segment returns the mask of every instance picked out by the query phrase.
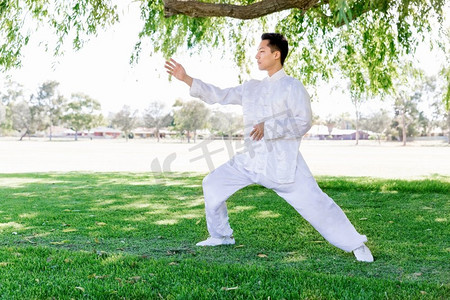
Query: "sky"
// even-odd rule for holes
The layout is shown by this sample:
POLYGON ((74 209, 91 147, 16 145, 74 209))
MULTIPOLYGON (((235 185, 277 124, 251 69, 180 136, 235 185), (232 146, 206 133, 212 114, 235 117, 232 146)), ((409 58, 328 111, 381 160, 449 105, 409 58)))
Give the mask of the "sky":
MULTIPOLYGON (((55 58, 38 43, 48 38, 48 33, 42 30, 33 36, 30 44, 25 48, 21 69, 12 70, 0 76, 0 87, 7 78, 22 84, 28 93, 36 92, 39 85, 48 80, 60 81, 60 90, 68 99, 72 93, 82 92, 101 102, 103 112, 106 116, 111 112, 118 112, 124 105, 128 105, 133 109, 138 109, 142 112, 152 102, 157 101, 165 103, 168 110, 176 99, 189 100, 189 87, 175 79, 170 81, 164 67, 164 58, 159 54, 150 55, 143 50, 138 64, 130 65, 129 60, 143 23, 140 19, 138 2, 123 6, 124 14, 120 17, 120 22, 93 38, 78 51, 71 50, 70 40, 65 44, 66 52, 63 57, 55 58)), ((174 58, 184 66, 190 75, 221 87, 237 86, 239 70, 231 60, 221 59, 220 55, 213 52, 206 55, 193 55, 179 54, 174 58)), ((312 103, 313 112, 323 118, 339 115, 346 112, 353 114, 353 109, 349 96, 337 91, 332 91, 331 85, 318 88, 318 96, 312 103)), ((420 46, 416 55, 429 74, 436 74, 444 58, 436 52, 432 52, 425 46, 420 46)), ((363 106, 363 114, 371 114, 387 104, 374 101, 370 101, 363 106)), ((250 67, 251 71, 250 78, 261 79, 267 75, 258 70, 256 64, 250 67)), ((221 109, 232 111, 240 111, 235 107, 221 109)), ((220 109, 214 105, 213 109, 220 109)))

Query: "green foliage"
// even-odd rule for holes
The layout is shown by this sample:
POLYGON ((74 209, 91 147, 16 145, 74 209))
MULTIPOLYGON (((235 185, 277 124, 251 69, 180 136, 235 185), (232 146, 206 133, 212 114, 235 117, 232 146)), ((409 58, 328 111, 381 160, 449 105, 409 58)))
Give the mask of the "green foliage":
MULTIPOLYGON (((50 127, 50 131, 52 130, 52 126, 58 125, 63 117, 63 114, 67 107, 66 108, 67 101, 64 96, 60 95, 58 90, 59 82, 53 81, 47 81, 42 84, 39 88, 37 94, 32 96, 31 101, 33 105, 37 110, 37 112, 41 117, 44 129, 50 127)), ((50 140, 52 137, 50 132, 50 134, 50 140)))
POLYGON ((173 121, 173 117, 169 114, 167 112, 165 108, 165 104, 163 103, 154 101, 149 104, 143 115, 143 120, 146 127, 154 127, 159 130, 161 127, 169 126, 173 121))
POLYGON ((121 110, 114 115, 111 121, 112 125, 113 125, 117 128, 121 128, 120 129, 124 134, 127 141, 132 130, 136 127, 138 120, 138 112, 137 110, 133 111, 131 111, 131 107, 127 105, 124 105, 121 110))
POLYGON ((187 131, 188 142, 190 142, 190 132, 194 132, 194 142, 196 139, 196 130, 205 128, 206 127, 210 111, 205 105, 204 103, 196 100, 192 100, 181 104, 181 107, 174 112, 174 122, 177 129, 183 131, 183 130, 187 131))
POLYGON ((24 100, 24 93, 23 88, 20 84, 11 81, 7 81, 4 86, 0 91, 0 128, 6 132, 7 132, 13 128, 12 111, 14 103, 17 103, 24 100))
POLYGON ((90 129, 98 125, 101 121, 101 111, 100 113, 101 106, 99 102, 84 94, 79 93, 71 95, 71 101, 67 104, 67 108, 65 113, 63 117, 64 122, 70 128, 75 131, 75 139, 77 139, 77 133, 84 129, 90 129))
POLYGON ((450 111, 450 69, 444 74, 446 74, 446 78, 448 82, 447 86, 447 90, 445 91, 444 98, 445 108, 446 106, 447 111, 450 111))
POLYGON ((450 66, 446 68, 443 68, 441 71, 441 75, 443 76, 445 84, 444 86, 443 93, 443 101, 445 108, 449 113, 450 111, 450 66))
MULTIPOLYGON (((419 33, 418 38, 430 31, 429 21, 436 18, 441 21, 444 1, 433 1, 432 6, 426 1, 350 1, 340 0, 320 3, 306 12, 294 9, 289 14, 279 13, 269 17, 246 21, 219 18, 193 19, 180 15, 164 19, 163 0, 156 0, 142 6, 142 17, 146 22, 145 29, 141 32, 141 36, 150 37, 154 51, 161 51, 168 56, 173 55, 178 48, 182 47, 190 49, 193 44, 199 53, 205 47, 221 48, 226 52, 231 52, 237 64, 245 69, 246 64, 253 54, 247 53, 249 48, 255 45, 254 37, 268 22, 276 24, 276 30, 286 35, 291 42, 292 50, 287 67, 293 75, 301 79, 307 84, 315 84, 320 80, 329 80, 338 69, 345 78, 350 78, 352 92, 359 94, 373 94, 388 90, 392 85, 391 79, 395 74, 395 67, 391 64, 399 59, 399 55, 410 52, 415 48, 416 42, 414 33, 419 33), (209 28, 206 33, 203 28, 209 28)), ((225 1, 234 4, 246 4, 250 1, 225 1)))
POLYGON ((150 38, 151 43, 151 47, 154 52, 160 52, 164 53, 166 57, 170 57, 175 53, 178 48, 185 47, 189 49, 197 46, 200 51, 202 45, 206 45, 214 47, 219 45, 219 38, 221 38, 223 43, 223 38, 212 29, 222 25, 226 22, 217 18, 191 18, 184 16, 176 16, 169 18, 164 17, 164 4, 163 0, 157 0, 153 1, 142 1, 141 8, 141 18, 145 21, 145 25, 139 35, 140 40, 136 45, 135 51, 132 57, 132 61, 138 60, 139 54, 141 50, 141 43, 143 38, 150 38))
POLYGON ((220 111, 214 111, 209 119, 209 128, 214 132, 220 135, 225 136, 232 137, 233 134, 240 130, 244 128, 242 116, 231 113, 227 113, 220 111))
POLYGON ((437 79, 438 85, 437 89, 440 92, 437 101, 433 105, 438 115, 438 119, 443 116, 445 120, 439 127, 447 129, 448 135, 448 140, 450 145, 450 26, 444 30, 444 32, 440 35, 441 39, 438 43, 439 47, 444 51, 445 56, 445 60, 443 66, 442 66, 437 79), (444 109, 440 110, 441 105, 444 109))
POLYGON ((75 50, 82 47, 84 42, 89 36, 96 35, 99 28, 105 28, 118 21, 118 16, 116 11, 117 7, 113 5, 111 0, 56 1, 46 0, 0 0, 0 65, 2 69, 8 69, 20 66, 23 48, 28 44, 33 33, 40 29, 45 28, 50 30, 55 34, 56 41, 41 41, 45 44, 51 44, 54 50, 54 55, 59 55, 63 53, 62 46, 67 39, 71 39, 75 50))
POLYGON ((64 111, 66 107, 66 99, 59 93, 58 89, 59 83, 55 81, 46 81, 38 89, 36 93, 31 95, 29 99, 26 99, 21 85, 13 82, 8 82, 6 91, 1 96, 3 102, 8 104, 10 125, 11 128, 20 132, 24 131, 24 135, 34 133, 37 131, 42 131, 60 123, 64 111))
POLYGON ((0 128, 1 128, 6 125, 5 124, 7 119, 6 118, 6 108, 0 101, 0 128))
MULTIPOLYGON (((352 92, 358 95, 365 94, 376 94, 382 91, 388 91, 392 86, 392 78, 396 75, 393 63, 399 60, 402 55, 413 53, 418 42, 429 36, 432 31, 441 31, 440 27, 432 28, 431 23, 442 24, 445 0, 400 0, 390 1, 336 0, 319 2, 305 11, 294 9, 247 21, 225 18, 192 18, 182 15, 164 17, 164 0, 141 1, 140 0, 141 18, 145 21, 130 61, 137 62, 142 51, 153 53, 160 52, 169 57, 180 51, 201 52, 211 48, 220 49, 227 54, 231 54, 235 61, 244 71, 248 71, 248 62, 254 55, 247 50, 256 45, 258 36, 264 31, 279 31, 287 36, 292 46, 292 50, 287 67, 292 74, 308 84, 316 84, 321 80, 328 80, 337 73, 350 80, 352 92)), ((107 27, 118 20, 117 8, 112 1, 104 0, 62 1, 40 0, 20 1, 0 0, 0 66, 5 69, 19 66, 23 48, 28 42, 32 32, 44 24, 49 23, 55 34, 56 40, 54 47, 55 54, 60 54, 62 42, 71 38, 75 49, 79 49, 89 36, 97 34, 99 28, 107 27)), ((209 0, 204 2, 244 5, 254 3, 255 0, 209 0)))
POLYGON ((393 84, 393 88, 394 108, 396 116, 392 125, 394 127, 398 129, 400 138, 405 146, 406 142, 406 137, 418 135, 419 127, 426 127, 428 122, 422 112, 419 111, 418 106, 419 102, 423 99, 428 91, 431 87, 424 76, 423 71, 415 68, 414 67, 411 61, 405 61, 398 65, 399 73, 393 84))
POLYGON ((39 86, 36 92, 30 95, 29 97, 25 95, 22 85, 12 81, 8 81, 5 88, 0 93, 0 112, 5 114, 0 114, 0 128, 3 128, 7 133, 13 130, 21 132, 25 135, 34 133, 45 130, 50 129, 50 141, 52 138, 52 126, 62 125, 70 127, 75 131, 92 128, 101 124, 103 117, 100 111, 100 103, 89 96, 81 93, 72 94, 69 104, 65 97, 61 95, 58 89, 59 83, 55 81, 46 81, 39 86))
MULTIPOLYGON (((287 67, 291 74, 301 79, 307 84, 316 84, 320 80, 329 80, 337 71, 346 78, 350 78, 352 92, 358 95, 365 94, 376 94, 383 91, 388 91, 392 86, 392 78, 396 75, 394 62, 398 61, 400 56, 414 50, 418 40, 422 39, 431 29, 429 25, 432 20, 442 21, 444 1, 433 1, 431 7, 427 1, 412 1, 408 0, 394 1, 351 1, 339 0, 320 3, 305 12, 295 9, 287 13, 277 13, 269 17, 245 21, 223 18, 212 18, 194 19, 179 15, 168 18, 164 17, 163 0, 144 2, 141 8, 143 18, 146 22, 144 29, 140 34, 141 38, 149 37, 154 51, 161 51, 167 56, 173 56, 178 48, 201 52, 206 47, 218 48, 226 52, 231 52, 237 64, 245 70, 249 59, 253 57, 253 53, 248 54, 248 49, 256 44, 254 38, 268 22, 276 24, 275 28, 288 37, 292 46, 292 50, 287 67)), ((137 59, 142 43, 138 43, 133 59, 137 59)), ((233 4, 246 4, 250 1, 224 1, 233 4)))
POLYGON ((230 222, 235 230, 236 246, 205 248, 195 247, 195 243, 207 236, 200 175, 191 173, 151 174, 111 173, 42 173, 38 174, 0 174, 0 196, 2 203, 0 214, 0 231, 2 235, 0 250, 0 297, 7 299, 87 298, 92 299, 268 299, 446 299, 449 292, 448 232, 450 177, 412 181, 359 178, 320 177, 318 183, 344 210, 357 229, 368 236, 375 259, 373 264, 357 263, 353 256, 330 245, 290 206, 272 191, 253 185, 239 191, 228 200, 230 222))
POLYGON ((155 101, 150 103, 148 107, 145 111, 143 115, 143 122, 146 127, 150 128, 155 127, 155 134, 159 143, 160 140, 160 135, 159 130, 163 127, 169 126, 173 123, 174 119, 171 113, 167 113, 165 110, 165 104, 160 102, 155 101))
POLYGON ((392 118, 391 114, 386 110, 385 109, 381 109, 381 110, 361 119, 361 128, 367 130, 377 133, 377 139, 380 140, 382 135, 386 134, 388 132, 392 118))

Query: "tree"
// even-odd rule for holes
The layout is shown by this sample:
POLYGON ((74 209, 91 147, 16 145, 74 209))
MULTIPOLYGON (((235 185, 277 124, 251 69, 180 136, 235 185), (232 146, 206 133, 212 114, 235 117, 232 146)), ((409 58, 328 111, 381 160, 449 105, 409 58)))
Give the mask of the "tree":
POLYGON ((445 104, 442 100, 443 99, 438 99, 432 103, 431 106, 433 110, 432 114, 431 125, 430 127, 435 128, 437 128, 436 127, 441 129, 443 133, 447 132, 448 137, 447 135, 448 142, 450 145, 450 109, 445 108, 445 104))
POLYGON ((40 126, 40 117, 35 107, 30 106, 28 102, 24 101, 20 101, 12 104, 12 128, 17 131, 21 133, 20 141, 22 141, 25 136, 35 133, 40 126))
POLYGON ((62 45, 66 39, 72 39, 74 49, 80 49, 88 37, 97 34, 99 28, 104 28, 111 25, 118 20, 117 11, 117 7, 107 0, 67 1, 47 1, 35 0, 27 1, 23 0, 15 1, 0 1, 0 67, 7 69, 20 66, 23 48, 28 44, 33 34, 40 29, 45 28, 55 33, 56 43, 50 46, 50 41, 42 41, 45 47, 49 49, 53 48, 53 54, 58 55, 63 54, 62 45))
POLYGON ((342 113, 337 117, 336 122, 336 127, 340 128, 341 129, 352 129, 353 127, 354 121, 351 117, 350 113, 346 112, 344 113, 342 113))
POLYGON ((21 136, 20 140, 22 140, 25 135, 32 131, 31 129, 32 125, 31 122, 32 124, 31 112, 28 104, 24 101, 19 101, 21 102, 15 103, 13 104, 12 109, 12 128, 20 132, 24 131, 23 135, 21 136))
MULTIPOLYGON (((346 67, 349 59, 362 58, 366 63, 361 65, 361 71, 367 75, 367 83, 355 72, 350 81, 357 87, 376 92, 390 88, 393 76, 391 62, 399 61, 401 54, 412 53, 420 40, 436 30, 441 33, 441 25, 443 21, 445 0, 394 0, 367 1, 359 0, 209 0, 153 0, 140 2, 141 18, 145 21, 131 59, 137 61, 144 46, 142 42, 150 38, 150 52, 161 52, 170 57, 178 50, 201 51, 204 47, 222 49, 224 53, 230 53, 240 67, 245 68, 250 56, 247 49, 255 44, 255 33, 274 28, 288 37, 293 47, 290 57, 289 72, 307 84, 314 84, 319 80, 327 80, 338 70, 346 67)), ((89 37, 98 33, 99 29, 106 28, 119 20, 120 5, 108 0, 92 0, 72 2, 64 1, 19 0, 0 2, 0 11, 0 66, 4 69, 20 66, 23 50, 37 29, 46 26, 55 32, 56 43, 42 42, 57 55, 63 53, 61 45, 70 38, 75 49, 79 49, 89 37)), ((344 76, 353 75, 344 71, 344 76)))
POLYGON ((137 120, 138 111, 131 112, 131 108, 129 106, 125 105, 124 105, 122 109, 117 113, 114 116, 112 120, 112 124, 118 128, 120 128, 123 132, 127 141, 128 141, 131 131, 135 128, 137 120))
POLYGON ((322 121, 319 115, 314 113, 313 111, 312 116, 312 123, 313 125, 317 125, 321 124, 322 121))
POLYGON ((394 108, 396 117, 394 125, 398 129, 401 136, 400 140, 403 142, 403 146, 406 146, 407 136, 412 136, 415 132, 413 125, 419 117, 419 111, 417 107, 418 101, 420 98, 420 94, 416 91, 411 92, 403 90, 401 90, 396 93, 395 104, 394 108))
MULTIPOLYGON (((445 86, 450 82, 450 71, 445 70, 445 68, 441 68, 438 76, 425 77, 426 91, 429 107, 432 108, 427 134, 428 136, 430 131, 439 127, 442 131, 442 133, 450 134, 450 110, 450 105, 447 105, 446 96, 446 92, 449 87, 445 86), (444 73, 449 71, 449 74, 444 73), (446 78, 447 75, 449 78, 446 78)), ((449 134, 448 138, 450 144, 450 135, 449 134)))
POLYGON ((386 109, 381 109, 381 110, 366 117, 361 119, 361 127, 365 129, 369 130, 375 133, 377 138, 378 142, 381 143, 381 139, 383 135, 387 135, 392 121, 392 117, 390 113, 386 109))
POLYGON ((358 145, 359 143, 360 120, 361 118, 361 106, 364 101, 362 100, 361 95, 358 96, 352 93, 351 97, 351 101, 354 107, 355 111, 355 137, 356 143, 354 144, 358 145))
POLYGON ((241 115, 237 115, 232 113, 228 113, 220 111, 214 111, 209 119, 210 127, 211 129, 222 136, 228 135, 229 140, 233 138, 233 134, 244 127, 243 123, 243 119, 241 115))
POLYGON ((327 116, 324 121, 323 124, 324 125, 328 128, 328 132, 330 136, 332 132, 334 127, 336 126, 337 120, 331 115, 327 115, 327 116))
POLYGON ((445 37, 441 43, 441 48, 443 48, 446 57, 445 62, 440 71, 440 76, 443 80, 443 84, 441 88, 442 94, 442 101, 444 114, 446 117, 446 125, 448 136, 448 142, 450 145, 450 27, 445 29, 445 37))
POLYGON ((3 87, 0 91, 0 103, 4 103, 2 104, 7 105, 10 103, 16 102, 17 101, 24 100, 24 95, 23 86, 20 84, 16 82, 9 80, 5 83, 4 89, 3 87))
MULTIPOLYGON (((380 44, 370 53, 377 52, 374 58, 367 53, 365 49, 361 50, 357 50, 352 45, 364 44, 368 40, 370 40, 374 32, 371 32, 373 28, 369 27, 363 36, 357 33, 360 30, 364 31, 365 25, 360 28, 350 28, 347 33, 342 35, 342 39, 347 43, 339 56, 342 58, 338 60, 338 67, 343 78, 348 82, 347 89, 350 94, 350 98, 354 108, 355 114, 355 135, 356 145, 359 145, 359 137, 361 113, 361 107, 371 95, 376 95, 388 90, 392 87, 392 83, 391 79, 396 73, 395 65, 390 62, 386 62, 382 73, 372 72, 372 64, 377 65, 375 61, 377 56, 383 57, 386 53, 378 53, 380 44)), ((388 30, 385 35, 391 35, 388 30)), ((382 43, 381 39, 378 44, 382 43)))
POLYGON ((354 108, 354 113, 355 111, 353 122, 353 126, 355 130, 355 141, 356 139, 355 145, 359 144, 360 121, 361 119, 361 107, 367 99, 369 92, 364 90, 366 89, 365 84, 360 84, 365 80, 362 78, 365 78, 364 74, 360 74, 360 78, 357 76, 353 77, 354 72, 358 72, 353 68, 348 68, 348 76, 354 80, 356 80, 356 84, 352 84, 352 79, 350 79, 350 83, 347 85, 347 89, 350 93, 350 99, 352 104, 354 108))
POLYGON ((447 121, 448 141, 449 145, 450 143, 450 66, 446 67, 442 67, 441 73, 445 79, 446 83, 442 89, 443 90, 443 94, 442 101, 445 114, 447 121))
POLYGON ((81 93, 76 93, 71 95, 71 101, 67 105, 67 110, 64 115, 63 119, 67 125, 75 132, 75 140, 78 141, 78 132, 85 129, 89 130, 100 122, 102 118, 100 111, 101 107, 99 102, 93 99, 89 96, 81 93))
POLYGON ((425 111, 419 111, 418 119, 416 121, 417 127, 417 131, 415 136, 419 135, 420 136, 427 136, 429 131, 430 131, 430 121, 424 112, 425 111))
POLYGON ((173 119, 171 115, 165 112, 165 105, 162 103, 154 101, 156 102, 150 103, 149 107, 145 111, 143 118, 144 123, 146 127, 155 127, 155 133, 158 143, 160 140, 160 134, 159 130, 163 127, 170 125, 172 123, 173 119))
POLYGON ((398 129, 401 134, 400 139, 405 147, 407 140, 408 132, 410 136, 414 134, 415 129, 412 125, 418 120, 419 116, 418 104, 422 97, 423 87, 423 73, 420 69, 415 69, 411 61, 406 61, 398 66, 400 72, 394 82, 394 87, 393 91, 395 118, 393 125, 398 129))
POLYGON ((0 104, 0 129, 5 125, 6 121, 6 106, 1 103, 0 104))
POLYGON ((38 109, 43 117, 42 121, 45 128, 49 128, 49 137, 50 141, 52 140, 53 126, 58 125, 62 119, 63 113, 66 108, 67 100, 61 95, 59 93, 57 89, 60 83, 56 81, 47 81, 42 84, 39 88, 36 96, 33 95, 31 101, 34 102, 34 106, 38 109))
POLYGON ((194 144, 196 141, 196 131, 199 129, 205 128, 206 126, 209 114, 209 110, 204 103, 196 100, 192 100, 181 104, 181 108, 174 113, 174 121, 175 125, 179 128, 187 131, 188 144, 189 142, 190 144, 191 132, 193 132, 194 138, 194 144))
POLYGON ((16 103, 23 101, 25 101, 24 91, 23 90, 23 86, 19 83, 9 80, 5 82, 5 86, 0 91, 0 129, 7 131, 13 128, 12 123, 12 106, 16 103))

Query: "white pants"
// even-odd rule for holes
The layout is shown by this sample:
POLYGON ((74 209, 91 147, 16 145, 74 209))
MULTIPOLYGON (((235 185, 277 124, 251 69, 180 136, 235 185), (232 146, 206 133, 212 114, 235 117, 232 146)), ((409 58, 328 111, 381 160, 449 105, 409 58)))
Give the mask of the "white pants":
POLYGON ((263 175, 248 171, 230 161, 222 165, 213 171, 203 179, 203 186, 207 225, 210 236, 215 237, 231 236, 233 232, 228 221, 226 201, 230 196, 240 189, 251 184, 258 184, 273 190, 284 199, 324 237, 331 244, 345 251, 349 252, 357 248, 367 241, 366 236, 359 234, 338 205, 320 189, 310 172, 303 158, 299 152, 294 183, 281 184, 271 181, 263 175))

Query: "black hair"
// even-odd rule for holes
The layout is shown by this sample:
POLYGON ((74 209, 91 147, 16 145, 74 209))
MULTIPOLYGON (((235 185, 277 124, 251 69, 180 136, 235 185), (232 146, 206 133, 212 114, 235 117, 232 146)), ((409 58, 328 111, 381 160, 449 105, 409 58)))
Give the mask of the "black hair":
POLYGON ((272 52, 276 51, 280 51, 281 55, 280 60, 281 60, 281 64, 284 65, 284 62, 287 56, 289 51, 288 42, 286 38, 281 34, 277 33, 263 33, 261 37, 262 40, 267 40, 269 41, 268 45, 271 49, 272 52))

